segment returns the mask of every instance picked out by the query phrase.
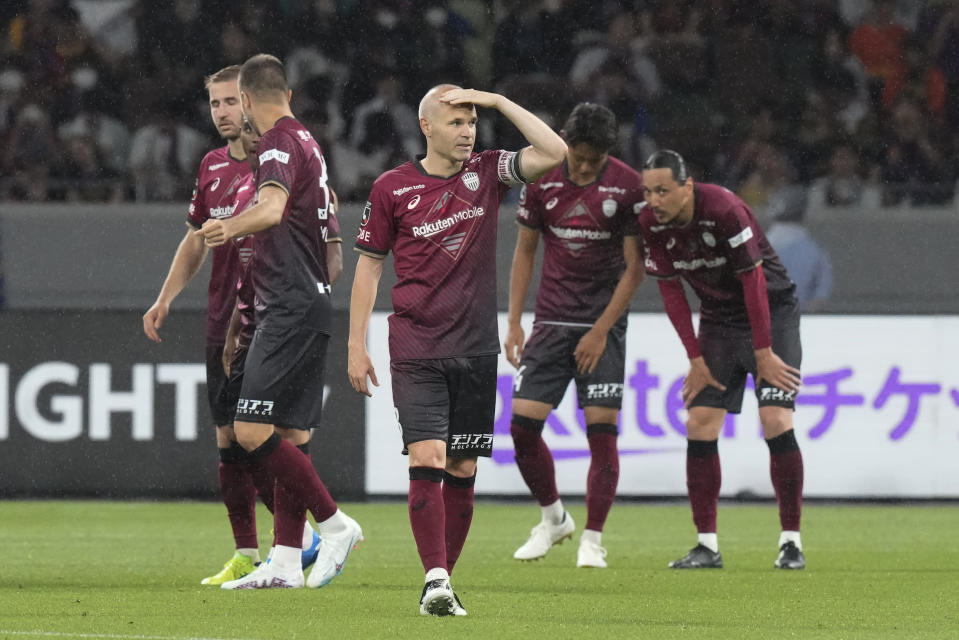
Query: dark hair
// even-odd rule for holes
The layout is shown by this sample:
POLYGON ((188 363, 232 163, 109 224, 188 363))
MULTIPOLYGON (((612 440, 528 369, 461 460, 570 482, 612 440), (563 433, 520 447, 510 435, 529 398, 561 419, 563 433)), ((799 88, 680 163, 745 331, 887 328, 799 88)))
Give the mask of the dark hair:
POLYGON ((564 125, 562 133, 565 140, 569 146, 585 143, 598 151, 607 152, 615 146, 617 139, 617 129, 616 118, 612 111, 603 105, 588 102, 578 104, 572 111, 564 125))
POLYGON ((212 74, 211 74, 204 79, 204 87, 208 90, 211 84, 220 82, 235 81, 239 75, 241 67, 238 65, 230 65, 212 74))
POLYGON ((260 98, 270 100, 276 100, 284 98, 288 89, 285 70, 282 62, 274 56, 267 54, 257 54, 246 61, 242 66, 239 73, 239 84, 242 91, 260 98))
POLYGON ((684 184, 689 177, 685 161, 682 156, 675 151, 667 149, 662 149, 652 154, 647 160, 643 166, 644 170, 650 169, 669 168, 675 181, 684 184))

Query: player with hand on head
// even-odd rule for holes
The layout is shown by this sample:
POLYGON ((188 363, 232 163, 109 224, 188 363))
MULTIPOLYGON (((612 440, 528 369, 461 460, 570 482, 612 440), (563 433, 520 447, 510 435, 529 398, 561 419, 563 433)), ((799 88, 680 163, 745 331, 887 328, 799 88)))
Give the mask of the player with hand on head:
POLYGON ((507 358, 518 370, 514 380, 511 428, 517 465, 529 489, 541 506, 542 519, 513 557, 522 561, 543 558, 552 546, 572 536, 575 526, 558 495, 553 457, 542 436, 545 420, 561 401, 571 380, 576 381, 579 408, 584 409, 591 459, 586 488, 587 523, 580 540, 576 566, 606 568, 606 551, 601 545, 602 530, 615 496, 620 471, 617 447, 618 417, 622 402, 628 304, 644 276, 636 220, 643 199, 641 175, 608 153, 616 145, 617 129, 614 113, 600 104, 583 103, 576 106, 560 132, 569 147, 565 163, 524 188, 517 214, 518 236, 511 270, 508 331, 504 344, 507 358), (534 327, 528 343, 520 322, 525 298, 531 281, 539 237, 545 242, 542 275, 537 295, 534 327))
POLYGON ((358 259, 351 298, 348 373, 353 389, 371 396, 369 382, 379 384, 366 345, 366 336, 385 257, 392 250, 397 281, 391 292, 394 312, 389 318, 389 346, 393 396, 405 446, 409 453, 409 518, 426 577, 419 605, 422 615, 467 615, 450 584, 450 576, 464 545, 472 519, 477 457, 491 455, 496 394, 498 342, 495 263, 497 216, 501 201, 510 186, 534 181, 564 160, 567 145, 539 118, 499 94, 440 84, 427 92, 419 104, 419 125, 426 139, 427 153, 380 176, 374 183, 356 240, 358 259), (517 152, 498 150, 474 152, 478 107, 497 110, 515 125, 531 145, 517 152))
POLYGON ((800 533, 803 474, 803 461, 793 428, 793 413, 800 382, 801 351, 798 304, 795 287, 747 205, 733 193, 717 185, 693 182, 680 155, 672 150, 659 150, 645 162, 642 173, 647 204, 638 218, 644 243, 646 272, 658 280, 665 309, 685 348, 691 366, 682 386, 682 398, 688 410, 686 474, 691 507, 699 543, 684 557, 669 564, 674 568, 721 568, 716 521, 721 474, 717 440, 727 413, 740 413, 748 373, 753 375, 762 429, 770 454, 770 474, 778 504, 781 527, 775 568, 802 569, 805 565, 800 533), (700 300, 699 334, 695 333, 681 278, 687 281, 700 300))
POLYGON ((359 523, 340 511, 307 457, 276 433, 276 427, 306 431, 320 426, 326 355, 330 332, 330 278, 326 254, 331 199, 325 160, 313 136, 294 118, 289 106, 290 94, 282 62, 271 55, 259 54, 244 62, 238 80, 244 113, 261 136, 258 147, 257 204, 231 219, 207 221, 198 233, 209 246, 219 246, 238 237, 255 234, 256 255, 250 270, 257 304, 255 333, 246 356, 234 427, 238 442, 245 449, 252 472, 275 482, 274 506, 275 542, 270 563, 263 563, 248 576, 222 584, 224 589, 324 586, 340 574, 350 552, 363 537, 359 523), (307 509, 314 515, 322 537, 318 556, 308 579, 304 579, 301 563, 301 538, 307 509))

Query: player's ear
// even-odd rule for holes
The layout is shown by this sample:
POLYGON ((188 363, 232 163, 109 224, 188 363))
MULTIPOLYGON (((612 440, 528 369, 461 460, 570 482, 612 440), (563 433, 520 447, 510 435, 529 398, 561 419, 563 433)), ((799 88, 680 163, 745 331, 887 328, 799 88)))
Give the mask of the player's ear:
POLYGON ((430 122, 425 118, 420 118, 419 121, 422 133, 427 137, 431 137, 431 129, 430 122))
POLYGON ((287 89, 286 94, 286 98, 287 102, 291 102, 292 96, 292 89, 287 89))

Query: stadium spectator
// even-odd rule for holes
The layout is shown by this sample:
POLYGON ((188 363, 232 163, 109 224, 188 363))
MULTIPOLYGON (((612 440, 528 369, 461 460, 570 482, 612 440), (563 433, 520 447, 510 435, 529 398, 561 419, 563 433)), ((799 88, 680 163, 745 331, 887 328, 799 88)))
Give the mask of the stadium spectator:
POLYGON ((450 575, 464 545, 471 524, 477 456, 491 456, 496 395, 496 355, 499 350, 496 322, 495 277, 496 216, 508 186, 534 181, 561 163, 567 147, 560 137, 534 115, 501 95, 441 84, 427 92, 419 106, 419 123, 426 140, 427 154, 384 174, 374 184, 356 241, 358 259, 351 298, 348 372, 351 384, 358 391, 370 396, 369 383, 379 384, 366 345, 366 335, 385 256, 393 250, 397 282, 393 289, 394 314, 390 316, 389 344, 394 402, 410 464, 409 513, 413 534, 426 576, 420 603, 421 615, 466 615, 450 584, 450 575), (477 107, 495 109, 514 124, 532 145, 517 152, 498 150, 475 153, 477 107))
POLYGON ((803 470, 802 457, 793 430, 793 410, 799 385, 801 353, 798 304, 793 283, 745 203, 726 189, 712 184, 694 182, 681 155, 664 149, 647 159, 641 175, 647 203, 638 216, 644 244, 646 273, 658 279, 665 310, 688 355, 690 367, 682 388, 682 399, 688 410, 686 475, 693 518, 698 534, 698 543, 687 555, 669 564, 676 569, 722 568, 723 563, 718 544, 716 517, 721 478, 717 438, 728 413, 740 413, 748 373, 754 377, 761 425, 770 453, 770 474, 779 506, 781 529, 775 568, 802 569, 805 565, 800 534, 803 470), (688 282, 700 300, 699 335, 695 332, 682 280, 688 282))
POLYGON ((207 138, 191 127, 181 122, 183 109, 179 101, 171 100, 159 106, 155 120, 139 128, 133 133, 127 165, 134 181, 135 199, 140 202, 173 200, 187 193, 191 174, 207 142, 207 138))
POLYGON ((615 496, 619 475, 619 459, 616 445, 624 379, 626 323, 625 311, 643 276, 636 217, 642 198, 640 175, 609 153, 617 141, 616 118, 610 110, 598 104, 581 103, 570 113, 561 133, 568 146, 566 162, 523 189, 517 214, 518 234, 510 278, 509 326, 504 345, 507 359, 518 369, 513 388, 511 429, 516 462, 524 481, 541 508, 542 518, 513 558, 532 561, 545 556, 552 546, 572 536, 575 527, 558 494, 552 455, 542 436, 545 420, 562 399, 571 380, 575 380, 579 407, 584 411, 591 459, 586 485, 587 522, 580 539, 576 566, 606 568, 606 549, 601 546, 602 531, 615 496), (535 322, 528 342, 520 322, 533 271, 537 245, 542 235, 545 248, 542 276, 537 293, 535 322))
POLYGON ((830 207, 841 207, 858 206, 870 211, 880 207, 880 190, 872 181, 864 178, 859 156, 853 146, 847 142, 842 142, 832 150, 827 173, 812 182, 809 195, 809 209, 815 211, 830 207))
POLYGON ((131 140, 130 131, 123 122, 107 112, 108 100, 107 93, 98 86, 94 87, 81 93, 78 98, 78 111, 74 117, 59 126, 57 135, 64 140, 78 136, 88 137, 94 144, 97 153, 111 171, 120 174, 126 170, 131 140))
POLYGON ((65 139, 65 157, 58 175, 65 183, 63 190, 65 200, 72 202, 102 202, 115 203, 123 199, 123 186, 119 173, 107 165, 104 158, 91 137, 83 135, 71 135, 65 139))
POLYGON ((35 201, 43 201, 50 197, 50 177, 59 168, 61 152, 60 144, 52 127, 50 117, 41 107, 34 103, 29 103, 22 107, 16 115, 13 124, 7 134, 4 146, 0 153, 0 173, 7 177, 5 188, 5 197, 9 199, 35 201))
POLYGON ((946 110, 949 123, 954 131, 959 127, 959 2, 952 2, 943 4, 943 9, 937 20, 929 42, 928 57, 943 74, 947 84, 946 94, 947 100, 946 110))
POLYGON ((870 93, 872 101, 876 104, 880 103, 884 86, 887 80, 903 73, 903 52, 908 30, 896 19, 893 0, 876 0, 874 8, 863 16, 862 21, 850 34, 848 45, 849 49, 861 62, 870 80, 870 93))
POLYGON ((802 185, 791 185, 775 192, 766 212, 773 222, 766 232, 767 240, 781 260, 792 281, 796 284, 796 293, 801 313, 818 313, 825 308, 833 286, 832 263, 827 253, 813 237, 804 224, 808 206, 808 189, 802 185))
POLYGON ((890 115, 891 126, 886 129, 887 134, 882 161, 883 205, 896 205, 905 201, 919 206, 945 203, 952 198, 955 184, 955 176, 948 162, 951 154, 951 139, 937 127, 933 119, 925 114, 916 103, 907 98, 902 98, 892 107, 890 115))
POLYGON ((277 427, 306 431, 320 426, 326 355, 330 329, 330 276, 324 239, 329 236, 331 199, 326 165, 321 150, 310 134, 293 116, 289 106, 290 93, 282 63, 272 55, 258 54, 243 63, 238 81, 244 113, 261 137, 258 145, 257 204, 236 216, 207 220, 196 233, 209 246, 218 247, 236 238, 256 233, 256 257, 251 273, 257 304, 257 330, 244 363, 244 377, 233 423, 237 441, 247 453, 246 459, 252 473, 268 479, 274 487, 274 546, 270 559, 248 575, 222 584, 223 589, 323 587, 339 576, 352 549, 362 540, 361 525, 338 509, 309 459, 275 431, 277 427), (301 546, 307 509, 315 517, 322 539, 316 561, 308 579, 303 578, 301 546))

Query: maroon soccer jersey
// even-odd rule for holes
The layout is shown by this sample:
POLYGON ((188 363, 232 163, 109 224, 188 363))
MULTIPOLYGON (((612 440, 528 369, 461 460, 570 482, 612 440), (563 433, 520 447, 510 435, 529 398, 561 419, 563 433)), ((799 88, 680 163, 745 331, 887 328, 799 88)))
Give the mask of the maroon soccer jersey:
POLYGON ((657 223, 650 207, 644 207, 640 214, 639 221, 644 243, 646 273, 657 278, 683 277, 693 288, 701 302, 700 312, 703 319, 749 326, 742 283, 735 275, 761 264, 771 305, 781 299, 792 295, 794 287, 778 257, 770 245, 748 206, 732 192, 718 185, 699 183, 694 186, 694 213, 691 221, 684 226, 657 223))
POLYGON ((268 185, 278 186, 287 192, 289 197, 280 224, 255 234, 256 258, 251 269, 256 296, 257 325, 261 327, 302 327, 330 334, 330 288, 326 252, 331 195, 327 183, 326 163, 319 146, 307 129, 295 119, 284 116, 258 142, 259 164, 257 175, 257 191, 268 185))
MULTIPOLYGON (((188 224, 199 229, 206 220, 227 218, 236 214, 235 203, 241 183, 252 172, 247 160, 236 160, 229 155, 229 147, 225 146, 209 152, 202 160, 198 172, 196 184, 188 211, 188 224)), ((239 270, 238 256, 232 242, 213 249, 213 261, 208 291, 208 301, 206 339, 208 345, 223 345, 225 334, 234 303, 235 285, 239 270)))
POLYGON ((408 162, 380 176, 373 185, 356 240, 355 250, 377 257, 383 257, 392 250, 397 281, 392 290, 393 313, 389 318, 389 344, 392 361, 469 356, 499 353, 496 313, 496 270, 495 261, 497 218, 501 200, 509 186, 522 183, 517 152, 491 151, 472 154, 461 171, 448 178, 426 174, 419 160, 408 162))
POLYGON ((637 218, 643 199, 641 175, 620 161, 610 157, 601 175, 591 184, 580 186, 569 180, 565 162, 532 184, 523 188, 517 213, 517 222, 540 232, 544 245, 544 258, 536 302, 536 321, 585 324, 592 325, 605 309, 625 268, 622 248, 624 235, 638 235, 637 218))

